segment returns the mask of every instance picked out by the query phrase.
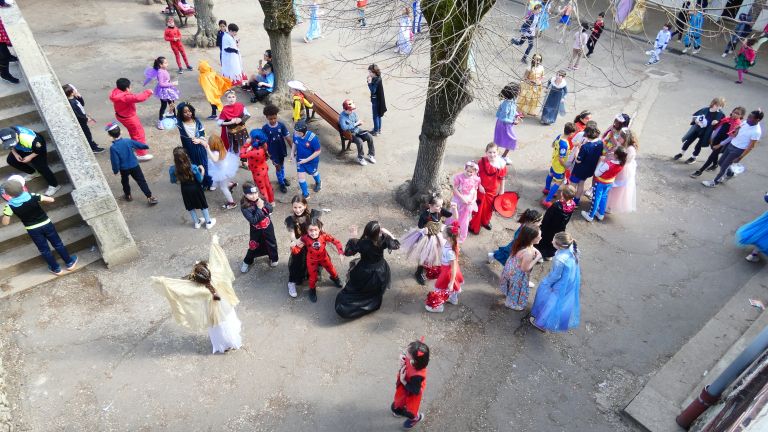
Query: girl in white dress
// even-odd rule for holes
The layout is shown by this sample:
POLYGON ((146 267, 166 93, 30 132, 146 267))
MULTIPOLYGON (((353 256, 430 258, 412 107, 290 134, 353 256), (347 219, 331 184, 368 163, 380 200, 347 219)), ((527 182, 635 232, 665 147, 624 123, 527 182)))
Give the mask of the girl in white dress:
POLYGON ((611 213, 630 213, 636 211, 636 173, 637 167, 636 156, 639 144, 635 134, 627 128, 623 128, 620 132, 618 139, 620 145, 624 147, 627 153, 627 158, 623 169, 617 176, 615 180, 614 186, 610 189, 607 204, 607 210, 611 213))

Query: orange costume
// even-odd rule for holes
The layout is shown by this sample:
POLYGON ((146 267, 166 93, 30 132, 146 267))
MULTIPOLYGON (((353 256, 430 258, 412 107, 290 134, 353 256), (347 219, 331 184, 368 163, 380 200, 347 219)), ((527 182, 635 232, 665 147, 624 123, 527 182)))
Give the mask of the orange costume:
POLYGON ((259 191, 262 197, 270 203, 274 203, 274 195, 268 174, 268 166, 267 162, 269 157, 266 144, 263 142, 250 143, 241 148, 239 157, 247 160, 248 168, 251 171, 253 180, 259 191))
POLYGON ((221 100, 224 93, 234 86, 231 80, 216 73, 211 67, 207 61, 203 60, 198 62, 199 79, 199 83, 207 100, 211 105, 216 107, 220 112, 223 106, 221 100))

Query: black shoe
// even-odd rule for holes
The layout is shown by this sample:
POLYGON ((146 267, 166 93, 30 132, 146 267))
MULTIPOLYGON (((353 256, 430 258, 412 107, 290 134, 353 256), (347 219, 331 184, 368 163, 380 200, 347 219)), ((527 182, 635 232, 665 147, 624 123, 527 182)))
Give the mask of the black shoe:
POLYGON ((698 170, 689 175, 691 176, 690 177, 694 178, 698 177, 702 175, 702 171, 700 170, 698 170))
POLYGON ((187 66, 187 70, 189 71, 192 71, 193 69, 193 67, 191 66, 187 66))
POLYGON ((251 97, 250 100, 251 103, 255 103, 257 102, 257 98, 254 96, 255 97, 251 97))
POLYGON ((342 288, 342 283, 340 279, 341 278, 337 276, 336 278, 331 278, 331 279, 336 287, 338 288, 342 288))
POLYGON ((715 171, 717 169, 717 165, 714 165, 706 169, 706 171, 715 171))
POLYGON ((93 148, 92 146, 92 152, 95 154, 101 153, 105 151, 105 149, 98 146, 94 146, 93 148))
POLYGON ((681 153, 679 153, 674 156, 673 155, 673 160, 678 160, 682 158, 683 156, 683 154, 681 153))
POLYGON ((291 186, 291 182, 287 179, 284 179, 284 184, 287 186, 291 186))
POLYGON ((15 56, 11 55, 9 59, 9 62, 18 62, 18 58, 15 56))
POLYGON ((316 182, 313 188, 313 191, 317 193, 318 192, 322 190, 321 184, 319 181, 317 184, 316 182))
POLYGON ((521 63, 526 64, 528 64, 528 61, 526 56, 523 56, 521 59, 521 63))
POLYGON ((421 285, 425 285, 427 280, 426 277, 424 268, 421 266, 419 266, 416 271, 414 275, 417 282, 421 285))
POLYGON ((9 74, 4 75, 0 76, 2 79, 14 84, 18 84, 20 82, 19 79, 16 78, 9 74))
POLYGON ((310 302, 315 303, 317 302, 317 297, 316 290, 314 289, 310 289, 308 295, 310 302))
POLYGON ((684 162, 687 164, 691 164, 695 163, 696 159, 696 157, 690 157, 684 162))
POLYGON ((492 230, 492 226, 489 222, 487 225, 482 225, 482 227, 489 231, 492 230))
POLYGON ((280 183, 279 188, 282 193, 287 193, 288 191, 288 190, 285 184, 281 184, 280 183))

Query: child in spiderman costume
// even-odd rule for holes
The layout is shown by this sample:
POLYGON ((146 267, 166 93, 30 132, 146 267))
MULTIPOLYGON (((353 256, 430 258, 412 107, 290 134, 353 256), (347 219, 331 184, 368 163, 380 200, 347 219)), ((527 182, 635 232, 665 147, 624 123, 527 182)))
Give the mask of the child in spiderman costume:
POLYGON ((266 199, 269 204, 273 206, 275 201, 274 194, 269 178, 267 161, 269 160, 269 154, 267 146, 267 135, 260 129, 253 129, 250 133, 250 138, 240 150, 239 156, 242 160, 246 160, 254 182, 262 196, 266 199))
POLYGON ((429 362, 429 348, 423 341, 423 336, 420 341, 413 341, 400 357, 399 371, 396 382, 396 390, 391 409, 393 415, 407 418, 403 425, 404 429, 411 429, 424 419, 424 414, 419 412, 421 401, 426 384, 427 367, 429 362))
POLYGON ((344 254, 341 242, 326 232, 322 231, 322 222, 316 218, 310 222, 307 228, 307 233, 292 243, 291 251, 293 255, 297 255, 301 252, 302 248, 306 248, 307 254, 307 267, 309 274, 309 300, 314 303, 317 301, 316 286, 319 268, 323 267, 329 274, 336 287, 341 288, 342 284, 339 276, 326 249, 327 242, 333 244, 336 248, 343 261, 344 254))
POLYGON ((241 265, 241 273, 247 273, 255 258, 266 255, 270 258, 270 267, 276 267, 278 263, 278 254, 276 238, 273 225, 271 221, 270 215, 273 209, 271 205, 263 200, 259 195, 259 189, 251 182, 245 182, 243 185, 243 191, 244 195, 241 201, 241 211, 243 215, 249 223, 250 227, 250 238, 248 250, 244 259, 241 265))

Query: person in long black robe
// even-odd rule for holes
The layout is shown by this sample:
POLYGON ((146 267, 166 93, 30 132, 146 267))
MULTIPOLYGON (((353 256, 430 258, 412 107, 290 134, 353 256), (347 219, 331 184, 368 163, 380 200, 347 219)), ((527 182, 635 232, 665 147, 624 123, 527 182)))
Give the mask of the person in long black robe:
POLYGON ((338 294, 335 301, 335 310, 342 318, 354 319, 375 311, 381 307, 384 293, 390 283, 390 268, 384 257, 384 252, 399 249, 400 243, 387 231, 381 228, 377 221, 372 221, 367 224, 362 237, 358 239, 354 238, 348 241, 345 250, 345 256, 353 256, 360 253, 359 262, 350 269, 345 287, 338 294))
POLYGON ((554 256, 557 250, 552 243, 555 234, 566 230, 566 227, 576 207, 575 202, 571 199, 563 199, 561 198, 546 210, 541 225, 541 240, 535 246, 541 253, 543 258, 550 259, 554 256))

